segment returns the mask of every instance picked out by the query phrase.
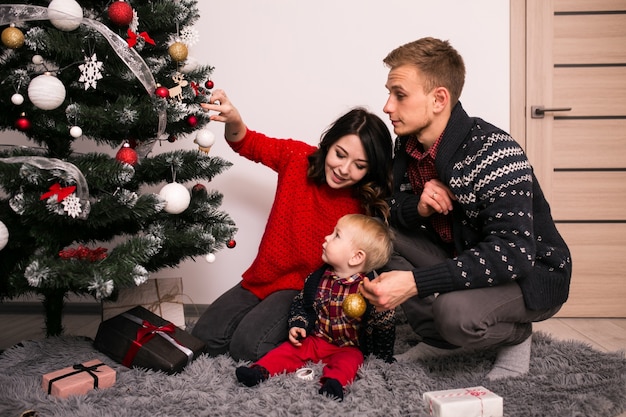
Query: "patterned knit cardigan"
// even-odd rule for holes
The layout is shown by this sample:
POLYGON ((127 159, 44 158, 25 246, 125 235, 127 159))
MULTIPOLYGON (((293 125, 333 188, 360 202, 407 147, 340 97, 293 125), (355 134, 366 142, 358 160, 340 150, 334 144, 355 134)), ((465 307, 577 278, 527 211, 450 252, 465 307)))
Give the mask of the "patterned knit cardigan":
MULTIPOLYGON (((367 307, 359 326, 359 335, 358 346, 365 356, 372 354, 389 363, 396 361, 393 357, 395 340, 395 311, 391 310, 380 312, 376 312, 373 306, 367 301, 367 307)), ((304 328, 309 335, 313 332, 318 315, 316 295, 319 284, 324 273, 330 266, 326 264, 308 276, 303 289, 294 299, 291 305, 288 322, 289 328, 296 327, 304 328)), ((373 279, 373 274, 368 274, 369 279, 373 279)))
MULTIPOLYGON (((435 163, 439 179, 447 185, 456 197, 452 211, 454 240, 450 259, 430 267, 419 267, 413 270, 419 296, 424 297, 436 293, 492 286, 515 281, 520 285, 527 308, 535 310, 559 306, 568 299, 572 267, 569 249, 556 228, 547 202, 524 151, 510 135, 481 119, 469 117, 459 102, 454 108, 440 143, 435 163)), ((416 209, 420 197, 412 192, 406 171, 408 162, 406 151, 407 136, 396 139, 394 162, 394 194, 389 202, 392 209, 391 223, 400 229, 433 231, 428 219, 420 217, 416 209)))

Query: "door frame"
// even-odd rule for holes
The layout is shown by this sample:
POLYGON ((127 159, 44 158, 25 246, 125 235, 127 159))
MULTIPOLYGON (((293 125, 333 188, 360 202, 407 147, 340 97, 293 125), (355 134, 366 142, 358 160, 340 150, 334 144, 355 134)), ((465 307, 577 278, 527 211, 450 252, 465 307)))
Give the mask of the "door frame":
POLYGON ((510 132, 511 136, 516 139, 526 151, 526 51, 526 0, 509 0, 510 18, 510 132))

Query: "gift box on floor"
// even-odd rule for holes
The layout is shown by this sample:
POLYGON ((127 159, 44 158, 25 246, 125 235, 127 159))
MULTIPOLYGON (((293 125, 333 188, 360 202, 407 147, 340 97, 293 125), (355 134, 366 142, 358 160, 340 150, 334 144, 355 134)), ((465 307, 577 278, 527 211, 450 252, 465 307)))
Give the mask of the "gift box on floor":
POLYGON ((89 391, 95 388, 102 389, 114 385, 116 378, 115 370, 96 359, 58 370, 43 375, 42 384, 42 388, 49 394, 60 397, 65 398, 71 395, 78 395, 85 394, 89 391))
POLYGON ((120 289, 115 301, 106 300, 102 302, 102 321, 123 313, 129 309, 134 307, 140 305, 161 317, 171 322, 178 327, 185 329, 185 320, 183 298, 183 287, 182 278, 157 278, 153 279, 149 279, 144 283, 138 286, 120 289))
POLYGON ((503 417, 503 398, 481 386, 475 387, 427 392, 423 394, 423 399, 432 416, 441 417, 503 417))
POLYGON ((161 371, 171 374, 182 371, 194 359, 205 351, 206 345, 202 341, 145 308, 141 306, 136 306, 128 311, 104 321, 99 326, 94 343, 95 348, 127 367, 138 367, 161 371))

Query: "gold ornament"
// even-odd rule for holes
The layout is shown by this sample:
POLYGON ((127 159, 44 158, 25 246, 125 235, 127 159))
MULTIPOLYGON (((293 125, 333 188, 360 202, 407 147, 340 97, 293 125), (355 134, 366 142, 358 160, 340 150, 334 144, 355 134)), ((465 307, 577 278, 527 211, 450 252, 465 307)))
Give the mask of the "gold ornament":
POLYGON ((357 318, 361 316, 365 313, 366 309, 366 302, 363 296, 359 293, 349 294, 343 301, 342 306, 344 313, 350 318, 357 318))
POLYGON ((3 44, 7 47, 11 49, 16 49, 21 47, 24 43, 25 39, 24 35, 21 30, 12 25, 6 28, 2 31, 1 38, 3 44))
POLYGON ((173 61, 178 62, 185 61, 188 55, 188 48, 184 43, 180 42, 175 42, 170 46, 168 50, 169 54, 173 61))

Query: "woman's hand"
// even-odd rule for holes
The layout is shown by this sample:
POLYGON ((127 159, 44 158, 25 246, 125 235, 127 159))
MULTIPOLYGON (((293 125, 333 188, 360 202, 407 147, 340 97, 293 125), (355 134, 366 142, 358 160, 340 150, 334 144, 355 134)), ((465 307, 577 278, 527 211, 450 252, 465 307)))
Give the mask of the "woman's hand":
POLYGON ((432 179, 425 183, 418 205, 418 212, 423 217, 428 217, 436 212, 442 214, 446 215, 453 209, 452 201, 457 199, 446 185, 437 179, 432 179))
POLYGON ((245 135, 247 129, 237 109, 232 104, 223 90, 219 89, 213 92, 209 100, 209 103, 202 103, 200 104, 204 111, 213 111, 218 113, 216 114, 212 114, 208 117, 211 120, 225 123, 225 136, 228 141, 232 142, 236 142, 242 139, 245 135))
POLYGON ((377 278, 371 281, 366 277, 362 282, 360 292, 366 298, 375 306, 377 311, 391 310, 395 308, 418 293, 414 278, 412 271, 398 271, 391 271, 380 274, 377 278))
POLYGON ((294 346, 298 347, 302 345, 301 340, 305 338, 306 336, 306 329, 297 327, 293 327, 289 329, 289 336, 288 338, 290 342, 294 346))

